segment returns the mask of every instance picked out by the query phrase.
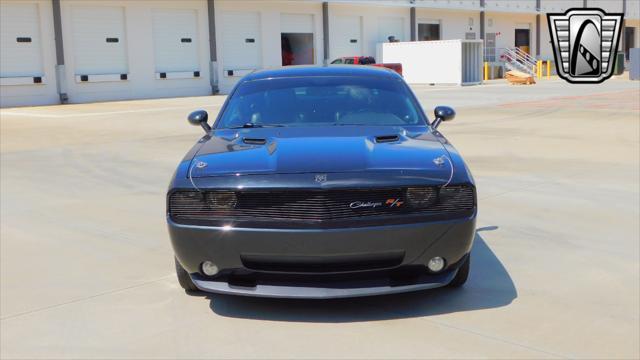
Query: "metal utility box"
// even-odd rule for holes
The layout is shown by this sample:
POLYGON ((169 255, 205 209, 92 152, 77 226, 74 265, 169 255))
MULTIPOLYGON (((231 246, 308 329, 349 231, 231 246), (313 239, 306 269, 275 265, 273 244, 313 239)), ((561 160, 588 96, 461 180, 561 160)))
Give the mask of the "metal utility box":
POLYGON ((447 84, 468 85, 481 84, 483 79, 483 45, 482 40, 445 40, 443 41, 426 41, 408 42, 378 43, 376 60, 382 63, 401 63, 403 67, 403 75, 406 81, 411 84, 447 84))

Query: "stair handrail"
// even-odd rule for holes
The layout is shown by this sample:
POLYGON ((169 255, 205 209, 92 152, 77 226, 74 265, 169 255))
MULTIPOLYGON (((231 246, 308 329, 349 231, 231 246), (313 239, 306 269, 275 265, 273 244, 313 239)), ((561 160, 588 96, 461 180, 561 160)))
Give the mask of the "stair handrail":
POLYGON ((530 74, 534 74, 533 68, 536 64, 536 60, 525 52, 518 48, 501 48, 499 59, 505 63, 505 65, 509 65, 513 68, 517 68, 525 72, 530 74))

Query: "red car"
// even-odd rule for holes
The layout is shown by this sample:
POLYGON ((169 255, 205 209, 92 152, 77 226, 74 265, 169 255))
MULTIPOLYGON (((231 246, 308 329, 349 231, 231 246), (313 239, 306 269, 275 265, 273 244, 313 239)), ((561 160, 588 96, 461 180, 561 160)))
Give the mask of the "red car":
POLYGON ((331 62, 331 64, 344 64, 365 65, 369 65, 379 67, 383 67, 391 69, 395 71, 402 76, 402 63, 377 63, 373 57, 367 56, 354 56, 352 57, 341 57, 336 59, 331 62))

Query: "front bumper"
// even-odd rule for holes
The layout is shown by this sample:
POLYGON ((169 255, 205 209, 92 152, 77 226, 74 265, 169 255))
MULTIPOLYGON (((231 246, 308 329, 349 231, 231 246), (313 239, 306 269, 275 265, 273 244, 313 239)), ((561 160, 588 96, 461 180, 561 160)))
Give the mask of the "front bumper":
POLYGON ((168 219, 170 236, 177 259, 190 274, 195 285, 202 291, 253 296, 299 298, 336 298, 385 294, 412 291, 439 287, 448 284, 455 275, 458 267, 469 253, 475 233, 475 214, 467 218, 423 223, 353 228, 327 229, 265 229, 196 226, 179 224, 168 219), (427 273, 425 265, 433 256, 441 256, 446 260, 447 266, 444 271, 436 275, 427 273), (200 273, 201 263, 208 260, 214 262, 221 272, 216 277, 207 277, 200 273), (409 277, 397 277, 406 269, 411 269, 409 277), (236 276, 243 279, 240 283, 234 282, 236 276))
POLYGON ((284 298, 319 299, 344 298, 366 296, 382 295, 415 291, 430 289, 445 286, 453 279, 458 270, 451 269, 443 273, 436 275, 426 275, 405 278, 403 282, 401 278, 395 279, 391 276, 384 276, 362 280, 316 280, 312 282, 306 281, 301 282, 282 280, 273 282, 269 281, 256 283, 249 286, 236 285, 226 280, 210 280, 198 275, 192 275, 192 279, 197 288, 202 291, 216 293, 257 297, 284 298))

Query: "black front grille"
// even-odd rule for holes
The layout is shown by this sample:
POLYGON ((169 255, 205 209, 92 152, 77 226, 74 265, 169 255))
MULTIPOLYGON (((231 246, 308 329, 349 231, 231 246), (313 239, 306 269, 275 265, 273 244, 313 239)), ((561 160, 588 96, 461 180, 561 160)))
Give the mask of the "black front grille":
POLYGON ((432 216, 445 215, 449 217, 453 215, 468 216, 475 208, 475 189, 469 185, 462 186, 393 188, 375 189, 292 190, 244 191, 217 190, 193 191, 175 191, 169 195, 168 212, 173 220, 180 223, 191 223, 212 224, 226 222, 276 221, 281 222, 287 227, 292 226, 296 223, 335 224, 353 220, 357 221, 385 217, 408 219, 406 215, 415 215, 432 216))

